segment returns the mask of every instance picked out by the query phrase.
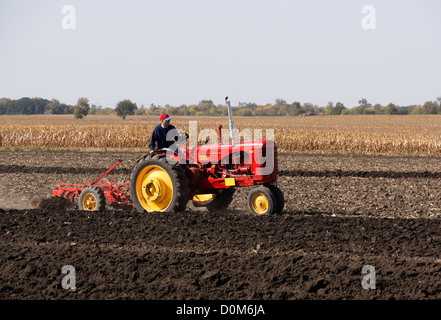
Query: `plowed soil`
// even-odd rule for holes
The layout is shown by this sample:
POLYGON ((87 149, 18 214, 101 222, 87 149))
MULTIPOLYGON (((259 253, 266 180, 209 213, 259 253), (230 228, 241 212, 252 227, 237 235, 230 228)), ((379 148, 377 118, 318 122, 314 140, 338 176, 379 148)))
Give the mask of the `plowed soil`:
POLYGON ((139 214, 133 210, 115 210, 110 208, 99 213, 77 211, 75 204, 50 197, 51 190, 58 182, 81 183, 92 181, 119 159, 125 160, 108 177, 117 180, 128 179, 138 153, 77 152, 0 152, 0 299, 135 299, 184 300, 203 299, 217 300, 244 299, 270 300, 385 299, 441 299, 441 158, 432 157, 379 157, 357 156, 279 155, 280 176, 278 182, 285 196, 285 208, 281 215, 255 217, 248 212, 246 201, 249 188, 238 189, 228 210, 215 215, 203 210, 174 213, 139 214), (74 266, 76 273, 76 290, 64 289, 62 268, 67 265, 74 266), (366 265, 375 269, 375 280, 367 290, 361 283, 368 274, 361 271, 366 265), (36 195, 45 198, 38 209, 31 209, 31 201, 36 195))

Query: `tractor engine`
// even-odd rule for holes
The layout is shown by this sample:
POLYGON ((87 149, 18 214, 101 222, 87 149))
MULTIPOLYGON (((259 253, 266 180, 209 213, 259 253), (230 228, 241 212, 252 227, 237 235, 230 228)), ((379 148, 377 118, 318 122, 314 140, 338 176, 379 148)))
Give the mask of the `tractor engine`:
POLYGON ((194 194, 203 193, 209 193, 218 189, 222 189, 228 187, 241 187, 257 185, 261 184, 267 186, 276 183, 277 177, 277 147, 274 141, 270 140, 258 140, 254 141, 236 143, 233 148, 231 143, 227 144, 223 144, 205 145, 187 149, 189 173, 189 180, 192 186, 192 191, 194 194))
POLYGON ((236 187, 254 187, 250 192, 248 199, 248 206, 253 214, 281 213, 284 203, 283 192, 276 186, 278 169, 277 156, 277 144, 271 140, 258 140, 236 143, 233 148, 232 143, 226 144, 203 145, 189 150, 187 175, 190 187, 189 197, 195 207, 205 206, 211 211, 226 209, 231 202, 236 187), (191 159, 197 159, 197 164, 191 165, 191 159))

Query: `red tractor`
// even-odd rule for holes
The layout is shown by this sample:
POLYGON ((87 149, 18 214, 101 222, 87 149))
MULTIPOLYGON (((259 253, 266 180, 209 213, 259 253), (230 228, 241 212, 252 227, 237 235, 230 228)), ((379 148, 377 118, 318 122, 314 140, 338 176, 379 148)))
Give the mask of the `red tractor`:
POLYGON ((222 144, 221 129, 219 125, 220 144, 207 144, 200 146, 189 146, 182 149, 178 153, 162 150, 156 151, 154 155, 142 156, 133 170, 130 179, 130 192, 134 207, 140 212, 147 212, 162 211, 169 212, 186 210, 187 202, 191 201, 195 207, 205 207, 210 211, 216 211, 226 209, 233 199, 235 188, 255 186, 250 191, 248 197, 248 206, 251 212, 258 215, 276 213, 281 213, 284 206, 284 197, 282 192, 276 184, 278 171, 277 160, 277 147, 275 142, 271 140, 263 140, 239 142, 235 142, 234 125, 232 120, 230 103, 226 98, 228 107, 230 124, 231 143, 222 144))
POLYGON ((277 152, 277 146, 274 141, 265 139, 252 141, 236 142, 230 104, 226 97, 229 114, 230 143, 222 143, 221 130, 222 126, 218 126, 220 138, 220 144, 207 144, 199 146, 187 146, 181 145, 177 153, 170 150, 157 150, 152 154, 141 156, 132 171, 130 181, 118 184, 114 181, 97 184, 102 178, 121 162, 121 160, 92 183, 84 185, 60 184, 53 192, 53 196, 62 196, 72 200, 77 196, 80 210, 98 211, 104 208, 105 198, 114 206, 122 206, 133 205, 138 212, 173 212, 184 211, 190 200, 195 207, 205 207, 211 212, 227 209, 233 198, 236 187, 253 187, 248 194, 248 206, 251 212, 257 215, 277 213, 281 213, 284 206, 284 197, 282 192, 276 184, 278 171, 277 152))

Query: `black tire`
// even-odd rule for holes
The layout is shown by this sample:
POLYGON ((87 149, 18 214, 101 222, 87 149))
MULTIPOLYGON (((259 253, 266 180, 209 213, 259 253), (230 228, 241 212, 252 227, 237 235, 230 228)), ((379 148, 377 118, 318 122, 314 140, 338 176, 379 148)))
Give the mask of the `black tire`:
POLYGON ((183 212, 185 209, 188 202, 188 180, 182 167, 178 164, 170 164, 165 154, 157 154, 151 157, 146 157, 140 160, 134 168, 131 175, 130 182, 130 195, 135 209, 140 213, 147 212, 161 211, 162 212, 183 212), (140 200, 146 201, 142 195, 138 197, 136 185, 137 180, 144 169, 149 166, 155 166, 159 167, 166 172, 171 181, 173 193, 169 204, 164 208, 160 210, 151 210, 148 208, 144 207, 140 200))
POLYGON ((235 188, 226 188, 228 189, 223 189, 223 192, 216 195, 216 196, 211 203, 206 206, 207 210, 212 213, 218 212, 224 210, 226 210, 231 203, 235 192, 235 188))
POLYGON ((271 190, 264 186, 260 186, 252 189, 249 193, 247 201, 248 207, 252 214, 257 215, 263 215, 272 214, 276 212, 277 206, 277 201, 275 196, 271 190), (261 199, 265 203, 260 209, 257 202, 261 199))
POLYGON ((83 189, 78 198, 78 206, 79 210, 88 211, 104 211, 106 204, 106 199, 103 191, 99 188, 95 186, 90 186, 83 189))
POLYGON ((277 214, 281 214, 282 211, 284 207, 285 202, 283 193, 278 186, 274 185, 270 185, 269 188, 275 197, 276 199, 277 204, 275 212, 277 214))

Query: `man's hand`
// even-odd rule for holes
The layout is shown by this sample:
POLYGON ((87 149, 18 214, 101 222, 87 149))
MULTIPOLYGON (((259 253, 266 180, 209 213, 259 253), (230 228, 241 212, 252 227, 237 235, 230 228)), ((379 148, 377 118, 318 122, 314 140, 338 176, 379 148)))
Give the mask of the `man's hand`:
POLYGON ((156 152, 154 150, 150 150, 149 155, 151 156, 156 152))

